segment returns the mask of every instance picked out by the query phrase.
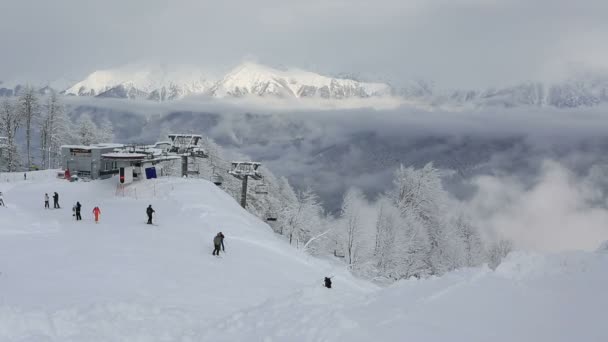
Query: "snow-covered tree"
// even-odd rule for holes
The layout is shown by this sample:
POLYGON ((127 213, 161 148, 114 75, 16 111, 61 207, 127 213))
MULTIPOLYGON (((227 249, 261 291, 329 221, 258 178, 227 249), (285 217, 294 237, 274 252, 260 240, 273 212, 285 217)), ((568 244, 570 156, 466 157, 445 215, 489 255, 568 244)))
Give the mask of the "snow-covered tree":
POLYGON ((392 200, 384 195, 377 201, 376 240, 374 258, 377 269, 377 275, 394 280, 415 276, 420 277, 429 273, 427 259, 430 248, 427 233, 423 225, 413 216, 403 216, 392 200))
POLYGON ((111 122, 107 117, 103 117, 100 122, 99 127, 97 134, 97 138, 98 142, 105 143, 110 143, 114 141, 114 130, 113 126, 111 122))
POLYGON ((501 239, 489 246, 487 253, 488 264, 490 268, 495 269, 502 261, 513 249, 513 243, 509 240, 505 239, 501 239))
POLYGON ((22 94, 19 98, 18 103, 19 113, 22 118, 25 127, 26 135, 26 143, 27 165, 28 170, 32 168, 31 147, 31 142, 32 124, 35 119, 39 116, 39 105, 37 96, 33 87, 29 86, 25 88, 22 94))
POLYGON ((431 274, 440 274, 461 266, 465 247, 454 226, 450 224, 446 214, 447 210, 448 194, 443 188, 439 171, 431 162, 420 169, 400 167, 395 176, 395 188, 392 194, 393 201, 400 211, 403 218, 410 222, 417 222, 423 227, 429 242, 429 250, 426 260, 427 266, 431 274))
POLYGON ((478 230, 465 215, 461 213, 461 214, 457 216, 453 223, 459 237, 463 243, 464 249, 462 252, 462 266, 472 267, 481 265, 484 260, 484 247, 481 236, 478 230))
POLYGON ((64 110, 63 106, 60 102, 56 93, 52 91, 45 106, 45 111, 41 121, 40 133, 41 137, 42 163, 42 167, 47 166, 51 168, 57 167, 60 157, 60 146, 67 143, 71 140, 71 124, 64 110))
POLYGON ((360 261, 359 258, 362 251, 365 238, 370 238, 366 236, 363 215, 363 209, 365 205, 365 199, 361 190, 353 188, 347 191, 344 197, 340 215, 341 221, 341 227, 338 234, 338 239, 345 256, 345 261, 351 266, 360 261))
POLYGON ((99 142, 97 132, 97 127, 88 114, 83 114, 78 120, 76 124, 76 139, 78 144, 86 145, 90 145, 99 142))
POLYGON ((285 218, 283 234, 287 236, 291 245, 298 247, 303 247, 313 235, 321 229, 321 223, 322 207, 316 194, 309 188, 297 194, 296 198, 296 202, 283 208, 285 218))
POLYGON ((22 117, 18 111, 8 98, 2 102, 0 109, 0 135, 3 135, 7 138, 6 145, 3 149, 2 154, 3 163, 6 171, 12 172, 16 171, 20 164, 19 161, 19 157, 16 140, 17 131, 22 122, 22 117))

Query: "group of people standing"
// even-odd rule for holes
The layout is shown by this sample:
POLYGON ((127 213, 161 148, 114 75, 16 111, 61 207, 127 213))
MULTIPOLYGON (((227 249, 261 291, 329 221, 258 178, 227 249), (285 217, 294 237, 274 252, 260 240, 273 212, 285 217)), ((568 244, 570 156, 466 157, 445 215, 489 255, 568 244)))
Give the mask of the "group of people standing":
MULTIPOLYGON (((56 192, 55 191, 53 195, 54 207, 52 208, 56 209, 60 209, 59 200, 59 194, 56 192)), ((49 209, 50 208, 49 201, 50 199, 48 193, 45 193, 44 197, 45 205, 45 209, 49 209)))
MULTIPOLYGON (((82 219, 81 212, 82 206, 78 200, 75 205, 73 207, 73 215, 77 221, 83 220, 82 219)), ((92 211, 92 212, 94 216, 95 223, 98 223, 100 219, 101 211, 99 207, 95 206, 92 211)))

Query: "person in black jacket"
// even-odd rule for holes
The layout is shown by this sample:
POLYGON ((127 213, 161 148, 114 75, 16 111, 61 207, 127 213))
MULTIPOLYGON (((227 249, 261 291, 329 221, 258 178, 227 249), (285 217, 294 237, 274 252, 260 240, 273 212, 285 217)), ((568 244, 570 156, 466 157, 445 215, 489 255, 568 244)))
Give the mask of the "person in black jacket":
POLYGON ((80 203, 78 201, 76 204, 76 220, 82 220, 81 215, 81 207, 82 207, 80 203))
POLYGON ((57 192, 54 192, 53 198, 54 202, 54 209, 56 209, 60 208, 59 203, 59 196, 57 192))
POLYGON ((331 288, 332 284, 331 277, 325 277, 324 282, 324 286, 327 288, 331 288))
POLYGON ((214 238, 213 242, 214 244, 214 250, 212 254, 215 255, 219 256, 220 250, 220 249, 225 252, 224 243, 223 244, 224 236, 222 232, 219 232, 214 238))
POLYGON ((147 224, 153 224, 152 221, 152 214, 155 213, 155 212, 151 205, 149 205, 149 206, 146 210, 146 211, 148 218, 147 224))

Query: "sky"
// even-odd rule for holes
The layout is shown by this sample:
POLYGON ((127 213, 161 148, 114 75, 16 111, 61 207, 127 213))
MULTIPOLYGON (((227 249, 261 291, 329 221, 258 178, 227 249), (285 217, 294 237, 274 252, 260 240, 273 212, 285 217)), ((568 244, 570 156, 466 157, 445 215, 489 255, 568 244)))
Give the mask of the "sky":
POLYGON ((328 74, 351 73, 368 79, 385 80, 397 85, 422 79, 450 88, 500 86, 528 80, 548 80, 561 79, 581 71, 608 70, 608 46, 603 42, 608 34, 608 2, 603 0, 374 0, 317 0, 301 1, 267 0, 254 1, 244 0, 209 1, 191 0, 117 0, 95 1, 67 0, 0 0, 0 80, 9 81, 19 79, 50 81, 63 78, 79 80, 92 71, 142 61, 151 61, 170 64, 192 64, 213 69, 226 69, 247 59, 274 66, 297 67, 328 74))

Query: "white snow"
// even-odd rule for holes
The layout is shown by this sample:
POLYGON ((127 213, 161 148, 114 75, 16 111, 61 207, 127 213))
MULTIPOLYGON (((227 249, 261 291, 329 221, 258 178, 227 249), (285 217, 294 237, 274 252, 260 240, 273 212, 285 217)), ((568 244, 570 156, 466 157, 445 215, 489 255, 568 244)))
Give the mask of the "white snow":
POLYGON ((95 71, 82 80, 66 90, 66 94, 77 95, 98 95, 117 86, 121 85, 128 89, 134 88, 148 94, 156 90, 164 89, 175 93, 169 99, 182 98, 189 95, 203 94, 221 98, 229 96, 256 95, 279 95, 287 97, 300 98, 305 88, 312 88, 316 91, 324 87, 332 93, 332 97, 356 98, 362 96, 391 96, 391 87, 383 83, 360 82, 355 80, 335 78, 324 76, 311 72, 298 69, 280 70, 250 62, 245 62, 230 71, 222 77, 215 77, 209 72, 193 66, 182 66, 172 67, 149 64, 133 64, 113 69, 95 71))
POLYGON ((145 63, 135 63, 113 69, 95 71, 89 75, 83 80, 73 85, 66 90, 66 94, 76 95, 89 94, 93 89, 95 96, 119 85, 123 85, 128 88, 132 87, 148 93, 162 88, 170 89, 175 88, 179 88, 187 93, 203 93, 213 84, 213 80, 210 80, 209 72, 193 66, 183 66, 169 67, 165 65, 160 65, 145 63))
POLYGON ((402 281, 387 288, 380 288, 351 276, 338 264, 309 257, 295 250, 273 233, 267 225, 241 209, 235 201, 220 189, 205 180, 163 178, 130 185, 124 192, 116 192, 116 180, 71 183, 53 178, 57 172, 30 172, 25 182, 22 173, 0 175, 0 188, 8 208, 0 208, 0 341, 376 341, 606 341, 605 310, 608 305, 608 254, 583 252, 548 255, 515 252, 495 272, 485 268, 460 270, 438 278, 402 281), (211 240, 219 230, 226 235, 226 252, 220 259, 212 256, 211 240), (43 210, 44 193, 51 194, 58 191, 63 210, 43 210), (83 222, 73 221, 69 208, 77 201, 83 204, 83 222), (146 225, 145 208, 151 203, 157 213, 157 226, 146 225), (323 277, 334 274, 334 288, 330 290, 321 287, 323 277), (91 212, 95 205, 101 208, 101 223, 94 224, 91 212))
POLYGON ((366 83, 348 79, 338 79, 320 75, 315 73, 298 69, 291 69, 283 71, 271 68, 267 66, 249 62, 245 62, 232 70, 215 86, 213 91, 215 96, 222 97, 228 96, 238 90, 248 93, 262 95, 268 93, 283 93, 289 96, 300 97, 300 90, 304 87, 308 87, 321 88, 325 87, 332 88, 332 83, 336 86, 351 89, 361 87, 369 95, 375 94, 390 95, 390 87, 382 83, 366 83))

